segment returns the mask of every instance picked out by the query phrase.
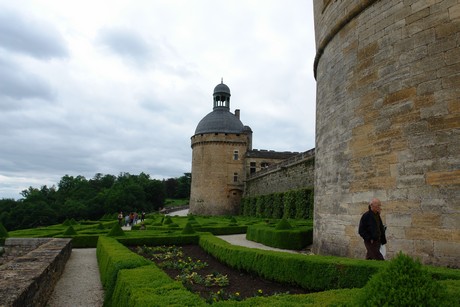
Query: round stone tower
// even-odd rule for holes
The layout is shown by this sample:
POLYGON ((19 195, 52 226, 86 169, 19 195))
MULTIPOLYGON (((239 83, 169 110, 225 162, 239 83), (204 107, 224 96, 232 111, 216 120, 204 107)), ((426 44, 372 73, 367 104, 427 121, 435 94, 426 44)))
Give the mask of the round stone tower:
POLYGON ((346 1, 314 0, 315 29, 317 52, 314 69, 317 85, 315 180, 315 210, 314 249, 315 253, 363 258, 366 250, 357 232, 360 215, 366 211, 370 199, 377 196, 382 202, 382 218, 387 227, 387 255, 389 259, 399 251, 420 258, 423 263, 459 267, 460 251, 460 32, 460 1, 350 0, 346 1))
POLYGON ((240 113, 237 109, 234 114, 230 112, 230 88, 222 82, 215 87, 213 95, 213 111, 206 115, 199 123, 191 139, 192 155, 192 174, 190 204, 190 213, 204 215, 222 215, 238 213, 240 201, 243 193, 245 170, 244 158, 247 151, 251 149, 252 131, 248 126, 244 126, 240 120, 240 113))

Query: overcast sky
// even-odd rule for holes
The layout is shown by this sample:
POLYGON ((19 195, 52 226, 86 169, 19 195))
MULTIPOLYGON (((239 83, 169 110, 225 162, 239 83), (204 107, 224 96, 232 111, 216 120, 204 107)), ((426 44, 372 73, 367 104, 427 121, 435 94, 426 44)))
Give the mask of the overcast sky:
POLYGON ((136 174, 144 172, 157 179, 180 177, 191 170, 191 138, 199 121, 212 110, 212 91, 222 78, 231 90, 230 110, 241 109, 241 121, 253 129, 253 148, 281 151, 305 151, 314 147, 315 112, 315 81, 313 77, 313 63, 315 51, 312 2, 303 0, 244 0, 220 1, 130 0, 124 1, 0 0, 0 198, 21 198, 20 192, 26 188, 56 185, 64 175, 92 177, 97 173, 117 175, 121 172, 136 174))

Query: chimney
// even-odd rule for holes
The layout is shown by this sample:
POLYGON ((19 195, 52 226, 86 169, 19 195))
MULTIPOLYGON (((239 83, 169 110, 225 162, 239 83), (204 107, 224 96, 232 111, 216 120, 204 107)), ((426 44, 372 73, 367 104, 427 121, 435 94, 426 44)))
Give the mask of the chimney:
POLYGON ((239 120, 240 118, 240 109, 235 109, 235 115, 239 120))

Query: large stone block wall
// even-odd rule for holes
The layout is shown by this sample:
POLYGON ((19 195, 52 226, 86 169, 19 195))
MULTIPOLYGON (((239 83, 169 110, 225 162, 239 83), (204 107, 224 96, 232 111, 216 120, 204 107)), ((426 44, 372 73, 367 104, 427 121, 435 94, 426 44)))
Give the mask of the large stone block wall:
POLYGON ((382 218, 388 227, 387 233, 388 241, 387 249, 389 259, 400 251, 420 258, 424 263, 458 267, 460 262, 460 22, 460 0, 403 0, 367 1, 351 0, 334 1, 314 0, 314 7, 317 53, 314 66, 317 83, 315 179, 315 211, 314 252, 319 253, 364 258, 365 250, 357 229, 360 217, 372 197, 379 197, 383 204, 382 218))
POLYGON ((20 238, 8 238, 5 242, 5 255, 8 257, 13 255, 14 257, 0 265, 0 306, 10 306, 14 307, 31 306, 45 306, 57 282, 64 271, 65 265, 71 254, 71 239, 42 239, 20 238))
POLYGON ((245 182, 245 187, 244 196, 249 197, 287 191, 292 190, 296 190, 309 187, 313 187, 314 183, 314 149, 298 155, 279 163, 273 165, 261 171, 252 174, 245 182))

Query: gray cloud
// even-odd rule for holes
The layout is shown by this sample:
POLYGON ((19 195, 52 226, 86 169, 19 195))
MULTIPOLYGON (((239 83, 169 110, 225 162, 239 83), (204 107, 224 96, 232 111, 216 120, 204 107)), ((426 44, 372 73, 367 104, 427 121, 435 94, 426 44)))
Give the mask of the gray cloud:
POLYGON ((105 28, 100 30, 98 36, 98 42, 109 49, 112 52, 137 64, 142 64, 151 59, 154 51, 150 43, 137 32, 126 28, 105 28))
POLYGON ((295 0, 289 7, 276 0, 267 0, 263 6, 250 2, 245 3, 217 1, 182 2, 180 8, 174 0, 159 4, 155 1, 121 1, 106 7, 98 2, 54 2, 44 5, 38 0, 28 0, 26 6, 17 1, 7 3, 12 9, 6 14, 0 7, 0 197, 19 197, 19 192, 31 185, 37 187, 56 184, 64 174, 92 177, 97 173, 112 174, 145 172, 158 179, 176 177, 191 170, 191 155, 190 138, 200 120, 211 111, 213 90, 222 76, 232 92, 231 111, 241 109, 241 120, 254 130, 254 148, 284 151, 305 151, 314 146, 315 83, 311 71, 314 55, 314 44, 305 13, 312 9, 309 1, 295 0))
POLYGON ((19 100, 31 98, 36 98, 46 100, 52 100, 54 96, 53 91, 49 83, 39 76, 33 73, 27 71, 12 61, 7 61, 2 58, 0 53, 0 106, 5 109, 16 108, 10 104, 18 103, 13 100, 19 100))
POLYGON ((50 24, 43 20, 36 19, 27 15, 22 15, 17 11, 10 10, 3 7, 0 10, 0 48, 15 52, 20 52, 39 59, 49 59, 57 57, 68 57, 68 52, 66 44, 62 36, 57 29, 50 24))

